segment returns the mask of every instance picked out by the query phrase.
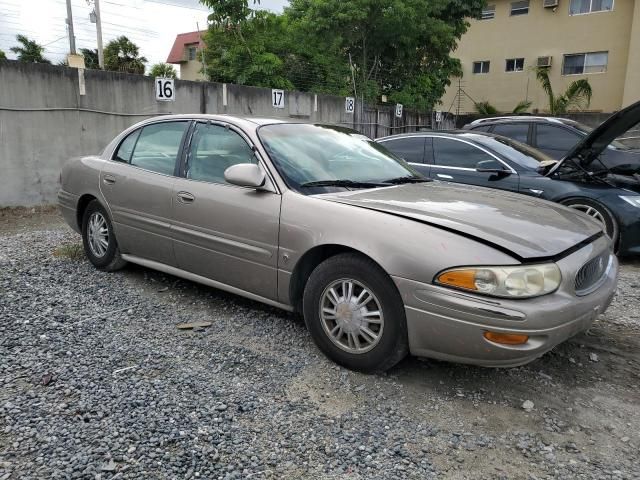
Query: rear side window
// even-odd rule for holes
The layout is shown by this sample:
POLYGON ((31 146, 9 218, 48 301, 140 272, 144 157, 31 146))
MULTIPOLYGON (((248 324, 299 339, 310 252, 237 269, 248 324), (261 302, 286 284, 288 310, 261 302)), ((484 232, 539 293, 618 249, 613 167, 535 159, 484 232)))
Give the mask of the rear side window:
POLYGON ((399 157, 402 158, 408 162, 417 163, 424 163, 425 137, 407 137, 405 138, 401 138, 389 140, 382 143, 383 146, 399 157))
POLYGON ((434 164, 441 166, 463 168, 475 169, 479 162, 489 160, 496 160, 492 156, 474 146, 464 142, 443 138, 434 138, 434 164))
POLYGON ((482 125, 484 126, 474 127, 471 129, 474 131, 478 131, 487 132, 490 130, 491 126, 492 125, 482 125))
POLYGON ((215 183, 227 183, 224 177, 224 173, 230 166, 246 163, 257 163, 252 149, 242 137, 234 131, 222 126, 198 123, 192 140, 186 168, 186 177, 193 180, 215 183))
POLYGON ((527 143, 529 130, 529 123, 514 123, 512 124, 499 124, 494 127, 492 133, 504 136, 515 140, 523 143, 527 143))
POLYGON ((136 143, 141 130, 139 128, 124 139, 121 143, 116 152, 113 159, 117 161, 129 163, 136 143))
POLYGON ((541 148, 564 151, 567 151, 573 147, 581 138, 578 134, 561 127, 550 125, 545 125, 539 124, 537 127, 537 146, 541 148))
POLYGON ((181 122, 166 122, 154 124, 143 127, 140 133, 130 161, 131 165, 137 166, 146 170, 167 175, 173 175, 183 136, 188 124, 185 120, 181 122))

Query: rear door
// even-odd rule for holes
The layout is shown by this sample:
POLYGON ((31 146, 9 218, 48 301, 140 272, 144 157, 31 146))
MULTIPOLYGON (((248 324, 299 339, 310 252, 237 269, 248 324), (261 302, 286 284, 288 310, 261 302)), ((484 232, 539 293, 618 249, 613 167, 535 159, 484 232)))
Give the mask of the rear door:
POLYGON ((107 201, 120 249, 123 253, 127 253, 169 265, 174 265, 173 243, 170 235, 172 204, 172 196, 177 164, 190 122, 186 121, 167 121, 147 125, 128 135, 117 148, 111 160, 105 163, 100 175, 100 188, 107 201))
POLYGON ((380 142, 383 146, 399 157, 403 159, 413 166, 418 171, 427 177, 429 176, 430 164, 430 154, 427 162, 425 158, 426 144, 429 143, 429 152, 431 149, 431 140, 421 136, 408 136, 388 139, 380 142))
POLYGON ((535 127, 535 142, 534 146, 548 155, 552 158, 557 160, 561 159, 579 142, 583 139, 583 136, 568 128, 560 125, 555 125, 543 123, 537 123, 535 127))
POLYGON ((515 171, 496 156, 484 149, 469 142, 448 137, 437 137, 433 138, 433 164, 431 168, 431 179, 475 185, 513 191, 518 191, 519 176, 515 171), (488 162, 484 166, 499 169, 504 169, 505 173, 498 173, 478 172, 476 169, 479 162, 488 162))

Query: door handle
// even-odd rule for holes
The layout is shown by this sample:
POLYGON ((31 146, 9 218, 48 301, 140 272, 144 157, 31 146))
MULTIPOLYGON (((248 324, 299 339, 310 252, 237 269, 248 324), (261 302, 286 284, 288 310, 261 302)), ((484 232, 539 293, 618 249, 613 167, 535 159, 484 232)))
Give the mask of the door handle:
POLYGON ((177 193, 177 195, 178 200, 182 203, 192 203, 195 201, 195 197, 191 194, 187 192, 181 192, 177 193))
POLYGON ((116 183, 116 180, 114 176, 106 174, 106 175, 103 176, 103 183, 107 184, 108 185, 112 185, 116 183))
POLYGON ((438 172, 437 177, 449 180, 453 180, 453 176, 444 174, 439 174, 438 172))

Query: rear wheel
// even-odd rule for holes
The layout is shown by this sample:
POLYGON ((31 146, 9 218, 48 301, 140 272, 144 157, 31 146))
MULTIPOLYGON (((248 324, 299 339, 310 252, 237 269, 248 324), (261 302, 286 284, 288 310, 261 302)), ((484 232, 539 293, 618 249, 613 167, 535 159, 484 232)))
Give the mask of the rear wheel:
POLYGON ((315 343, 328 357, 337 363, 351 369, 366 372, 386 371, 407 355, 408 347, 406 320, 403 303, 395 285, 387 274, 371 260, 356 254, 341 254, 330 258, 321 264, 312 272, 304 291, 303 306, 305 321, 315 343))
POLYGON ((582 212, 588 215, 598 222, 602 225, 607 236, 616 241, 618 237, 619 228, 616 220, 612 213, 603 205, 597 202, 588 199, 578 198, 576 199, 572 199, 562 202, 564 205, 582 212))
POLYGON ((114 271, 123 268, 127 262, 121 257, 111 222, 105 209, 97 200, 93 200, 87 206, 83 215, 82 228, 82 234, 84 250, 87 257, 96 268, 106 271, 114 271))

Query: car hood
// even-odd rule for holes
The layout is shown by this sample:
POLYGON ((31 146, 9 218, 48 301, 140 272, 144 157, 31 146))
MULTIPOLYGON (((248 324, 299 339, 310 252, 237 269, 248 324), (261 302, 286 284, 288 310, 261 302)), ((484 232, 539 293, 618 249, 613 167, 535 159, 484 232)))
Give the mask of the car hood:
POLYGON ((573 251, 603 233, 601 227, 588 217, 560 205, 522 195, 491 189, 437 182, 425 184, 410 184, 391 187, 316 195, 318 198, 404 217, 463 235, 507 253, 521 261, 530 261, 555 258, 573 251))
POLYGON ((595 129, 580 142, 573 147, 559 163, 569 159, 578 159, 580 163, 583 167, 588 167, 607 147, 614 140, 640 122, 640 102, 636 102, 628 107, 619 111, 611 116, 595 129))

